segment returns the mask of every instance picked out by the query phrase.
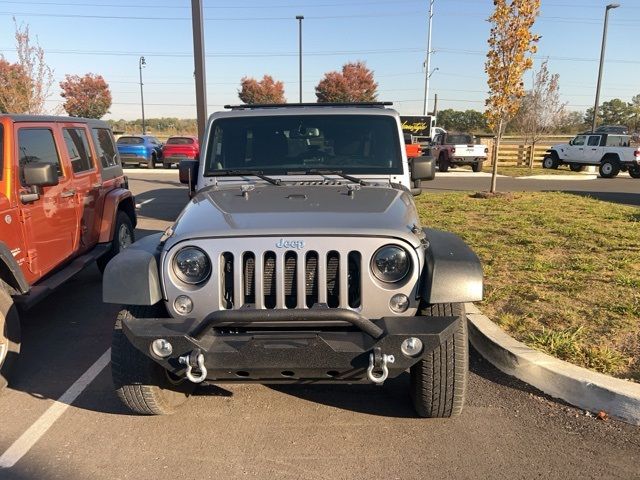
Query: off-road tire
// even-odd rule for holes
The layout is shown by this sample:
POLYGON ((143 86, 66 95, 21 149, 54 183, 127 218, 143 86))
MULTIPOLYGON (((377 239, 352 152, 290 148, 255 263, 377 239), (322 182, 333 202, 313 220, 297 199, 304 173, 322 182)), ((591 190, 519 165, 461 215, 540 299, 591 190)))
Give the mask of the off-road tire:
POLYGON ((196 385, 185 379, 179 383, 170 381, 168 374, 162 367, 137 349, 129 342, 122 329, 122 322, 129 318, 160 318, 167 315, 162 305, 153 306, 127 306, 118 315, 113 332, 111 352, 111 367, 113 383, 119 398, 134 413, 145 415, 165 415, 174 413, 176 409, 186 401, 196 385))
POLYGON ((8 286, 0 279, 0 390, 4 388, 9 383, 12 367, 20 351, 20 329, 19 316, 16 305, 9 293, 8 286))
POLYGON ((152 154, 151 158, 150 159, 147 163, 147 168, 150 169, 155 169, 155 164, 157 160, 157 158, 155 154, 152 154))
POLYGON ((420 314, 427 316, 457 316, 460 320, 457 328, 451 337, 413 366, 410 370, 410 392, 414 407, 419 416, 433 418, 446 418, 459 415, 463 408, 466 394, 468 370, 468 340, 467 321, 463 304, 455 303, 453 304, 436 304, 422 308, 420 314))
POLYGON ((440 172, 447 172, 449 168, 449 161, 447 156, 443 154, 441 154, 438 161, 438 168, 440 172))
POLYGON ((481 172, 483 169, 483 163, 485 163, 480 161, 473 164, 472 165, 472 171, 478 173, 476 172, 481 172))
POLYGON ((555 152, 551 152, 551 154, 547 155, 544 156, 542 164, 543 168, 548 169, 557 169, 559 165, 559 160, 557 155, 555 152))
POLYGON ((628 168, 628 171, 629 175, 633 178, 640 178, 640 166, 632 166, 628 168))
POLYGON ((569 166, 571 171, 574 172, 579 172, 583 171, 584 167, 583 165, 577 164, 570 164, 569 166))
POLYGON ((604 157, 599 166, 599 173, 602 178, 612 178, 618 175, 620 171, 620 164, 618 159, 613 157, 604 157))
POLYGON ((114 232, 114 237, 112 240, 111 248, 109 252, 100 257, 96 262, 101 273, 103 273, 109 261, 128 246, 135 241, 135 232, 130 218, 124 211, 120 210, 117 214, 114 232), (120 233, 122 228, 126 228, 130 237, 131 242, 128 245, 123 243, 120 233))

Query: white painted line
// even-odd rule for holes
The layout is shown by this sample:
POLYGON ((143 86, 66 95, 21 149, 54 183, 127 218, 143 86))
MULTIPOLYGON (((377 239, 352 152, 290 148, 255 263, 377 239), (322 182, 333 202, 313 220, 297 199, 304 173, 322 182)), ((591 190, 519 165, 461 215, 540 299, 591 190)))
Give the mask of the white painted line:
POLYGON ((155 198, 151 198, 149 199, 148 199, 136 204, 136 209, 139 209, 144 205, 153 201, 154 199, 155 198))
POLYGON ((70 388, 42 414, 40 418, 27 429, 0 457, 0 468, 10 468, 16 464, 38 441, 87 387, 109 363, 111 349, 109 348, 102 355, 70 388))

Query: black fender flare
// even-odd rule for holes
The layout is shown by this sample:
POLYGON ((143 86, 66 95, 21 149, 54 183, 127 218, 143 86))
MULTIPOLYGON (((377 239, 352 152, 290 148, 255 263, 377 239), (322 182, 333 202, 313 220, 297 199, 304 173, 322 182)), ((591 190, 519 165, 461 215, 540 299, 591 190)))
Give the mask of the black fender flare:
POLYGON ((163 299, 159 270, 159 261, 162 233, 157 233, 143 238, 111 259, 105 269, 103 276, 103 302, 125 305, 154 305, 163 299))
POLYGON ((17 292, 21 294, 29 293, 30 287, 8 246, 4 243, 0 241, 0 279, 3 280, 17 292))
POLYGON ((459 237, 452 233, 428 228, 423 229, 427 243, 425 250, 425 266, 423 270, 421 286, 421 296, 427 304, 473 302, 483 300, 483 273, 480 260, 467 244, 459 237))

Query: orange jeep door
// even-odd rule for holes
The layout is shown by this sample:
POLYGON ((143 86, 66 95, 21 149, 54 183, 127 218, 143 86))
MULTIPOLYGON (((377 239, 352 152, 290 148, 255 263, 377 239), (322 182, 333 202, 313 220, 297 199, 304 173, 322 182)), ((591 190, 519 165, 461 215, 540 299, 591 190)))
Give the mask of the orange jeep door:
POLYGON ((68 158, 68 162, 71 166, 73 186, 77 201, 76 206, 80 223, 80 240, 79 251, 84 252, 93 247, 98 242, 98 232, 96 228, 96 207, 100 194, 101 185, 99 181, 99 175, 89 141, 90 133, 84 124, 76 123, 62 123, 61 128, 65 146, 65 154, 68 158))
POLYGON ((25 164, 37 162, 54 164, 58 167, 59 181, 58 185, 40 188, 40 199, 30 203, 20 203, 21 219, 26 238, 27 258, 26 266, 23 270, 29 282, 34 282, 73 255, 76 249, 79 233, 75 199, 71 175, 70 165, 64 163, 62 155, 63 144, 54 124, 34 123, 14 123, 16 141, 15 153, 19 160, 19 177, 16 181, 20 193, 27 193, 29 189, 25 186, 22 169, 25 164))

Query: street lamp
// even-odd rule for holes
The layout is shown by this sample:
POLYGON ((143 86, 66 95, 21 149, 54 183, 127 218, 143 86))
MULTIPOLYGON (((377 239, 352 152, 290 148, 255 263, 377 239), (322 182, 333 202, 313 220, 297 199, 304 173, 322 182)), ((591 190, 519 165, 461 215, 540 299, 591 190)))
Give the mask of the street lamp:
POLYGON ((603 68, 605 51, 608 22, 609 10, 618 8, 621 4, 613 3, 606 6, 602 41, 598 76, 594 109, 593 111, 592 128, 592 132, 594 132, 596 128, 597 119, 598 113, 599 101, 603 68))
POLYGON ((299 83, 299 103, 302 103, 302 21, 305 17, 301 15, 294 17, 298 20, 299 26, 299 83))
POLYGON ((146 62, 144 56, 139 57, 139 64, 140 86, 141 99, 142 115, 142 134, 145 135, 146 133, 145 121, 144 104, 143 90, 142 73, 142 69, 146 64, 146 62))
POLYGON ((424 92, 423 111, 423 115, 427 114, 428 107, 429 89, 429 80, 431 75, 429 72, 430 68, 431 56, 432 51, 431 50, 432 25, 434 0, 430 0, 429 3, 428 33, 427 42, 427 54, 425 64, 425 81, 424 92))

